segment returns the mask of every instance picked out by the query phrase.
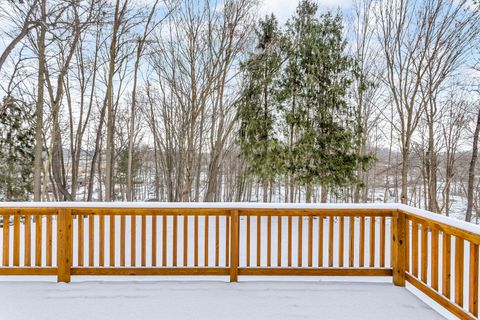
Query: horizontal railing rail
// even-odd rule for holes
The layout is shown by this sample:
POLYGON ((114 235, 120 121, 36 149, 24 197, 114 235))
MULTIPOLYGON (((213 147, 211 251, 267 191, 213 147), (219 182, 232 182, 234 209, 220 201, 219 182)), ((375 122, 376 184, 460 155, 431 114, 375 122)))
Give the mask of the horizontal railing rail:
POLYGON ((404 286, 408 282, 461 319, 476 319, 478 315, 478 288, 480 227, 400 204, 362 205, 259 204, 243 203, 222 204, 216 203, 45 203, 0 203, 0 217, 2 224, 0 275, 56 275, 59 282, 70 282, 71 276, 90 275, 178 275, 229 276, 231 281, 237 281, 238 276, 391 276, 395 285, 404 286))

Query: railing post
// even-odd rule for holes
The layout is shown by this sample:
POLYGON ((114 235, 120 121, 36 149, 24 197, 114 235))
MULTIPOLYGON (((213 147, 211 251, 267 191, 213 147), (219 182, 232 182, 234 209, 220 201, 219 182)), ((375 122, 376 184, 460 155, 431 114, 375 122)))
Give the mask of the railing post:
POLYGON ((231 225, 230 223, 231 229, 231 239, 230 244, 231 242, 230 255, 230 282, 238 282, 238 260, 239 254, 238 233, 239 227, 238 229, 239 223, 238 210, 233 210, 230 212, 231 218, 231 225))
POLYGON ((72 250, 72 220, 71 209, 65 209, 63 208, 58 210, 57 223, 57 282, 70 282, 71 276, 72 250))
POLYGON ((397 286, 405 286, 405 275, 406 247, 406 224, 405 213, 399 210, 394 210, 392 217, 392 258, 393 280, 393 284, 397 286))

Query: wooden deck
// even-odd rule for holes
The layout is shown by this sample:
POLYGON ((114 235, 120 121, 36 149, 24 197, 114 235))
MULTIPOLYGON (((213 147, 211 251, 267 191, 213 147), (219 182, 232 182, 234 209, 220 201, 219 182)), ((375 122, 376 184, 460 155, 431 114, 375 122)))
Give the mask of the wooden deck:
POLYGON ((57 275, 58 282, 70 282, 73 278, 115 276, 229 276, 231 283, 248 276, 264 277, 271 276, 336 276, 391 277, 393 284, 401 288, 409 283, 461 319, 478 319, 480 227, 446 218, 439 215, 398 204, 362 205, 309 205, 247 204, 243 203, 221 204, 202 203, 194 204, 155 203, 55 203, 45 204, 0 203, 0 214, 4 222, 2 226, 0 275, 57 275))

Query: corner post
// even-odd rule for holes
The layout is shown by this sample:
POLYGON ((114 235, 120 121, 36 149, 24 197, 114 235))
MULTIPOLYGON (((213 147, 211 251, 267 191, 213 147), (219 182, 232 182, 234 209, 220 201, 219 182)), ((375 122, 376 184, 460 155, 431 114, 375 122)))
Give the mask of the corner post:
POLYGON ((392 217, 392 258, 393 280, 393 285, 405 287, 405 275, 406 249, 406 226, 405 213, 400 210, 394 210, 392 217))
POLYGON ((71 209, 62 208, 58 210, 57 223, 57 282, 70 282, 71 278, 72 249, 72 218, 71 209))
POLYGON ((230 282, 238 282, 238 268, 239 246, 238 239, 239 225, 239 221, 238 210, 230 210, 231 222, 231 230, 230 235, 231 233, 231 239, 230 244, 231 242, 230 259, 230 282))

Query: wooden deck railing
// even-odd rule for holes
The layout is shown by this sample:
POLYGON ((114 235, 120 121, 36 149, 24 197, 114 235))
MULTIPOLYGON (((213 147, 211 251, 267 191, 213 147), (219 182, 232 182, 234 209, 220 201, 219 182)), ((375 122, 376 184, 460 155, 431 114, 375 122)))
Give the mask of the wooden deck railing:
POLYGON ((105 204, 52 203, 38 208, 34 204, 0 203, 0 215, 3 219, 1 245, 2 260, 0 275, 56 275, 60 282, 69 282, 72 275, 206 275, 229 276, 231 281, 237 281, 239 276, 392 276, 394 285, 404 286, 407 281, 461 319, 476 319, 478 315, 478 287, 480 228, 402 205, 351 205, 347 206, 295 205, 225 204, 105 204))

